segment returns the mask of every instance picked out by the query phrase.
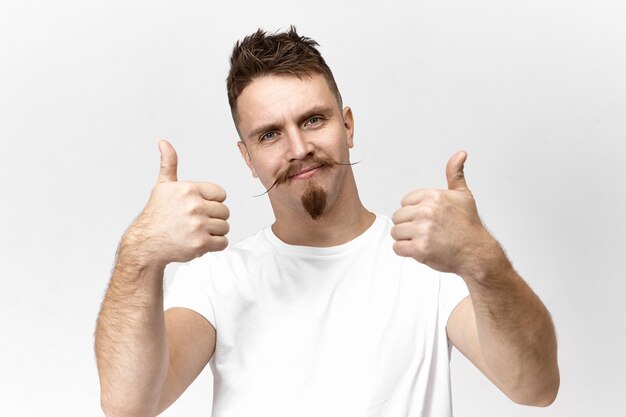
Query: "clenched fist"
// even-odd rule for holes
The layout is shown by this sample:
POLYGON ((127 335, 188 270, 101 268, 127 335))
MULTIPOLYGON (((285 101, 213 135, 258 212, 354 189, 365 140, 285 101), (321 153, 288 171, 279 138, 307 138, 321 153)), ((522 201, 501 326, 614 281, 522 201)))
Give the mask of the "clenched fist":
POLYGON ((146 206, 135 222, 129 229, 124 239, 133 246, 136 252, 140 252, 142 260, 153 265, 164 266, 171 262, 185 262, 211 251, 221 251, 227 247, 228 241, 225 236, 229 230, 228 218, 229 210, 223 203, 226 197, 224 189, 217 185, 205 182, 179 182, 177 178, 177 155, 171 144, 164 140, 159 142, 161 161, 159 177, 146 206))
POLYGON ((406 195, 401 202, 401 208, 396 211, 392 218, 394 224, 391 234, 395 241, 393 248, 398 255, 412 258, 442 272, 451 272, 464 277, 475 273, 481 268, 480 264, 491 256, 497 244, 484 227, 479 217, 473 196, 466 183, 463 169, 467 155, 463 150, 453 155, 448 162, 446 172, 448 190, 416 190, 406 195))

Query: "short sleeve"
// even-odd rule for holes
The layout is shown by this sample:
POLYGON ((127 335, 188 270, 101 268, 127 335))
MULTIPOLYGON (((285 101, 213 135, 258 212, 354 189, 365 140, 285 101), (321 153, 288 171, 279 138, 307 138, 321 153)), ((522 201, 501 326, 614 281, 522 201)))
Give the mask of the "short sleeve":
POLYGON ((446 324, 453 310, 469 293, 469 291, 465 283, 461 277, 457 275, 448 273, 441 273, 440 276, 439 303, 439 317, 442 322, 446 324))
POLYGON ((182 307, 192 310, 206 318, 217 330, 216 324, 214 304, 212 295, 211 270, 206 259, 198 258, 180 266, 177 270, 170 285, 166 290, 165 294, 164 305, 165 310, 175 307, 182 307))

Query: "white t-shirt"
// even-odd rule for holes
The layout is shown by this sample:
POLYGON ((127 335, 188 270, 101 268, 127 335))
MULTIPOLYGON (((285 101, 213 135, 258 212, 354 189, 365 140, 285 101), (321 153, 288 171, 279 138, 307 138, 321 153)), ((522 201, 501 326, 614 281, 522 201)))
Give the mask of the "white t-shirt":
POLYGON ((451 311, 469 293, 464 283, 457 275, 442 274, 409 258, 398 257, 393 251, 392 223, 388 217, 378 216, 372 226, 361 235, 348 243, 334 247, 318 248, 289 245, 278 239, 269 227, 222 252, 210 253, 180 267, 167 293, 165 308, 184 307, 198 312, 212 324, 217 332, 216 349, 210 363, 214 376, 213 417, 285 416, 346 417, 452 416, 449 365, 451 347, 446 334, 446 324, 451 311))

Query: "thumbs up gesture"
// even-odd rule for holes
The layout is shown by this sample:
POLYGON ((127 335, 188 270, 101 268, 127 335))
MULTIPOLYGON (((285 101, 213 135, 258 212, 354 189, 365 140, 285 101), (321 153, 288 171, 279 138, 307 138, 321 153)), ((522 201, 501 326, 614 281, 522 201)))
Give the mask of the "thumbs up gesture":
POLYGON ((223 203, 226 197, 224 189, 217 185, 205 182, 187 182, 177 181, 177 154, 170 143, 164 140, 159 142, 161 162, 158 180, 144 209, 135 222, 129 229, 125 237, 126 244, 130 243, 140 255, 141 259, 149 265, 164 266, 171 262, 186 262, 209 251, 219 251, 227 248, 228 242, 225 236, 229 230, 228 218, 229 210, 223 203))
POLYGON ((394 224, 391 234, 395 241, 393 248, 397 255, 412 258, 442 272, 451 272, 463 276, 475 272, 479 262, 485 257, 495 241, 483 226, 478 214, 474 198, 467 185, 464 174, 464 164, 468 155, 463 151, 459 151, 449 159, 446 169, 448 190, 417 190, 409 193, 401 200, 401 208, 394 213, 392 220, 394 224))

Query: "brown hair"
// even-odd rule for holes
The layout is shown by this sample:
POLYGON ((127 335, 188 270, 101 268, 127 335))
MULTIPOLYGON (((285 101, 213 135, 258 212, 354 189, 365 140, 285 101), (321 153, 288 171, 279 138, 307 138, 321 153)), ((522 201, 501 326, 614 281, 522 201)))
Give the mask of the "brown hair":
POLYGON ((320 74, 325 78, 330 88, 336 96, 339 107, 342 108, 342 98, 330 69, 316 47, 320 45, 314 40, 297 34, 295 26, 291 26, 287 32, 268 34, 260 29, 235 44, 230 61, 231 66, 227 79, 228 100, 235 123, 237 123, 236 110, 236 101, 241 93, 255 78, 269 74, 290 75, 298 77, 320 74))

